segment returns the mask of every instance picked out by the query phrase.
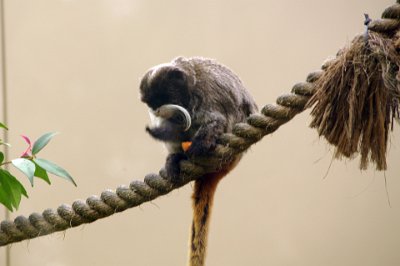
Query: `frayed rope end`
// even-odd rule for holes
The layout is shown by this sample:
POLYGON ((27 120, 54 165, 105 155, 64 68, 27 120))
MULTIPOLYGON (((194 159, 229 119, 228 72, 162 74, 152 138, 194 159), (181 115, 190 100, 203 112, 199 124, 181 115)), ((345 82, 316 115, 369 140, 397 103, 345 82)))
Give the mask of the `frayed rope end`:
POLYGON ((314 106, 311 112, 313 118, 310 126, 317 129, 320 136, 324 136, 330 144, 335 146, 335 158, 352 158, 359 154, 361 154, 360 169, 367 169, 369 162, 375 163, 377 171, 387 169, 386 156, 389 130, 393 128, 394 119, 399 118, 399 111, 400 91, 399 86, 400 76, 399 71, 400 59, 398 53, 400 49, 400 40, 399 36, 390 39, 376 33, 368 31, 364 34, 356 37, 349 46, 339 51, 336 58, 327 64, 324 74, 319 78, 315 85, 316 92, 308 103, 308 107, 314 106))

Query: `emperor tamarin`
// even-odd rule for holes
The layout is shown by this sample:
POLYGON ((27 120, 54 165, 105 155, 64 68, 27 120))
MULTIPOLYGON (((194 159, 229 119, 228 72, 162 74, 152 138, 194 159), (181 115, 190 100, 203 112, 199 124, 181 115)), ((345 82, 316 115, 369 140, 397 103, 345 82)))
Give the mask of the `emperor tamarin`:
MULTIPOLYGON (((234 124, 245 121, 246 117, 257 111, 257 107, 252 97, 243 85, 238 76, 225 66, 211 59, 197 57, 189 58, 179 57, 168 63, 159 65, 149 69, 142 79, 140 85, 141 100, 149 106, 153 122, 152 127, 146 127, 147 132, 154 138, 165 142, 169 153, 166 163, 167 174, 173 182, 179 175, 179 162, 183 159, 201 155, 205 156, 216 148, 217 140, 223 133, 231 132, 234 124), (189 146, 181 145, 188 142, 189 146)), ((207 234, 213 198, 219 180, 237 164, 233 162, 229 165, 215 173, 208 174, 195 181, 193 197, 193 220, 191 233, 189 261, 189 266, 200 266, 204 265, 205 254, 207 242, 207 234)))

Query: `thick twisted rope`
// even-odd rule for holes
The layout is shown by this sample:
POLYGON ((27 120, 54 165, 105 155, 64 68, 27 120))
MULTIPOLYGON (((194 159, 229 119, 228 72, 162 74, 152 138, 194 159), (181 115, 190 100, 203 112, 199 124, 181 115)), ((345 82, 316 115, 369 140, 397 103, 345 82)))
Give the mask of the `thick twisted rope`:
MULTIPOLYGON (((129 186, 121 186, 114 190, 104 190, 100 196, 92 196, 83 201, 78 199, 70 205, 63 204, 55 210, 47 209, 41 213, 32 213, 29 217, 19 216, 12 221, 2 221, 0 225, 0 246, 61 231, 84 224, 93 222, 97 220, 139 205, 166 194, 207 173, 217 170, 224 162, 228 162, 235 155, 241 153, 260 140, 266 135, 270 134, 289 121, 296 115, 304 110, 309 99, 314 93, 314 84, 325 70, 330 61, 322 65, 322 70, 310 73, 305 82, 299 83, 293 86, 291 93, 278 97, 275 104, 268 104, 262 108, 261 113, 249 116, 246 122, 236 124, 232 132, 222 135, 219 140, 219 144, 213 154, 204 158, 195 158, 190 161, 181 161, 180 183, 171 182, 163 169, 157 174, 149 174, 145 176, 144 181, 132 181, 129 186)), ((396 4, 383 12, 382 19, 370 22, 367 29, 381 33, 390 34, 396 31, 400 25, 400 5, 396 4)))
POLYGON ((0 225, 0 246, 41 236, 64 230, 84 224, 93 222, 97 220, 139 205, 154 199, 184 185, 206 173, 215 171, 221 164, 221 159, 226 160, 236 154, 241 153, 264 136, 273 132, 290 120, 297 114, 304 110, 305 105, 313 93, 313 82, 320 76, 321 71, 310 73, 306 82, 297 84, 293 88, 291 93, 278 97, 277 104, 268 104, 262 109, 261 114, 253 114, 248 118, 246 123, 237 123, 231 134, 225 134, 219 139, 220 143, 212 155, 206 158, 196 158, 192 161, 181 161, 181 167, 180 184, 171 182, 163 169, 157 174, 149 174, 145 176, 144 181, 132 181, 129 186, 120 186, 115 191, 109 190, 103 191, 100 196, 91 196, 85 201, 79 200, 73 201, 72 206, 63 204, 56 209, 47 209, 41 213, 32 213, 29 217, 19 216, 12 221, 2 221, 0 225))
POLYGON ((392 34, 399 29, 400 25, 400 0, 397 0, 395 4, 385 9, 381 16, 382 18, 371 21, 368 25, 368 29, 375 32, 385 34, 391 35, 392 34))

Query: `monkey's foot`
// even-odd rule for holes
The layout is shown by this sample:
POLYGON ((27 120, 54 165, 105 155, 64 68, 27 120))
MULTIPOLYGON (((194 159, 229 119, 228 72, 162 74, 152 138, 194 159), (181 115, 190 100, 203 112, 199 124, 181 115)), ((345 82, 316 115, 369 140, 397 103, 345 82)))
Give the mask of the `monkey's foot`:
POLYGON ((183 180, 180 180, 180 161, 188 159, 186 155, 182 153, 175 153, 173 154, 169 154, 166 160, 166 164, 165 167, 167 175, 170 181, 175 183, 179 183, 183 180))

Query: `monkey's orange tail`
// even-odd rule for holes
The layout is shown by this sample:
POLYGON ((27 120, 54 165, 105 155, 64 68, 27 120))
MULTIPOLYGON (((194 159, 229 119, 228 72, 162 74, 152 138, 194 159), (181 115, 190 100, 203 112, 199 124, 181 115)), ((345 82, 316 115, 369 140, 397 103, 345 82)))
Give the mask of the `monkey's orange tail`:
POLYGON ((193 202, 193 219, 191 231, 189 261, 189 266, 203 266, 205 259, 207 243, 208 230, 214 195, 219 181, 227 174, 224 172, 208 174, 195 181, 194 191, 192 196, 193 202))

